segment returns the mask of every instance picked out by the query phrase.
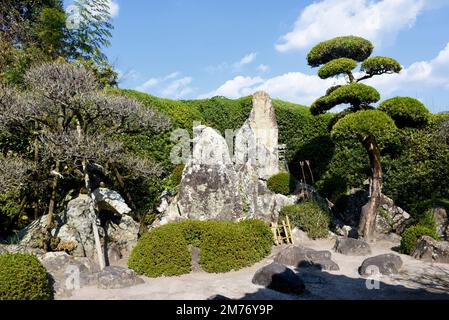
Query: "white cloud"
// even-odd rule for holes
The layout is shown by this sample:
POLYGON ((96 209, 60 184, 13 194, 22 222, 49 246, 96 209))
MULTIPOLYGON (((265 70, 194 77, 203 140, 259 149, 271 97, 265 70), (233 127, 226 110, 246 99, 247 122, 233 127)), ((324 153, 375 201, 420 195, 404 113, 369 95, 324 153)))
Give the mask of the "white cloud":
POLYGON ((226 70, 231 70, 235 72, 241 71, 242 67, 243 67, 250 64, 254 62, 258 54, 259 53, 253 52, 248 54, 247 54, 238 61, 231 64, 230 64, 226 62, 220 63, 219 65, 207 67, 207 71, 211 73, 215 73, 222 72, 226 70))
POLYGON ((312 4, 306 7, 302 12, 295 23, 293 31, 284 35, 276 46, 276 49, 281 52, 285 52, 291 50, 308 48, 317 43, 337 36, 350 35, 355 35, 364 37, 374 42, 375 45, 381 45, 383 41, 393 40, 401 29, 409 28, 413 26, 419 13, 429 5, 423 0, 384 0, 380 1, 364 0, 324 0, 312 4))
POLYGON ((238 76, 233 79, 228 81, 227 81, 221 86, 217 89, 209 93, 200 96, 199 99, 215 96, 224 96, 230 98, 237 98, 245 95, 252 94, 254 86, 263 83, 264 79, 257 77, 248 77, 238 76))
POLYGON ((130 81, 138 80, 140 77, 139 73, 135 70, 133 69, 131 69, 127 71, 117 70, 118 76, 118 80, 119 82, 130 81))
POLYGON ((257 67, 257 71, 264 73, 268 71, 270 70, 268 69, 270 69, 268 65, 262 64, 261 64, 257 67))
POLYGON ((160 83, 160 79, 155 78, 151 78, 144 83, 136 88, 136 90, 141 91, 146 91, 149 89, 154 87, 160 83))
POLYGON ((182 98, 195 91, 190 85, 193 81, 193 77, 181 77, 181 72, 174 72, 164 76, 151 78, 144 83, 136 87, 136 90, 154 94, 162 97, 169 98, 178 99, 182 98))
MULTIPOLYGON (((226 82, 217 89, 204 95, 200 96, 200 98, 210 97, 218 95, 234 98, 252 94, 257 91, 263 90, 270 94, 272 97, 302 104, 309 105, 318 98, 326 93, 327 88, 343 82, 343 78, 322 80, 316 75, 308 75, 301 72, 290 72, 279 76, 265 79, 258 77, 250 77, 238 76, 226 82)), ((449 43, 433 60, 416 62, 405 68, 400 74, 386 75, 375 77, 364 82, 378 89, 381 94, 383 100, 399 93, 400 92, 416 98, 420 98, 419 93, 430 89, 435 90, 446 90, 449 95, 449 43)))
POLYGON ((258 54, 253 52, 246 55, 238 62, 234 64, 235 67, 239 67, 250 64, 256 59, 257 55, 258 54))
POLYGON ((168 75, 163 78, 164 82, 166 80, 170 80, 176 78, 180 76, 180 72, 174 72, 168 75))
POLYGON ((207 94, 200 96, 202 98, 217 96, 224 96, 230 98, 237 98, 252 94, 257 91, 262 90, 267 92, 273 97, 295 102, 299 102, 305 104, 310 104, 318 97, 324 94, 327 88, 336 83, 335 80, 322 80, 317 76, 309 75, 299 72, 291 72, 273 78, 265 79, 258 77, 248 77, 238 76, 233 79, 226 82, 217 89, 207 94))
POLYGON ((116 17, 120 14, 119 13, 120 8, 118 3, 117 3, 113 0, 108 0, 109 10, 112 18, 116 17))
POLYGON ((449 42, 444 49, 433 59, 429 61, 420 61, 412 64, 403 70, 400 74, 386 75, 368 80, 366 83, 379 89, 383 94, 390 95, 399 90, 420 91, 430 87, 435 88, 449 89, 449 42))
POLYGON ((189 77, 185 77, 178 79, 174 80, 167 86, 161 91, 162 96, 167 97, 171 97, 177 99, 184 97, 188 94, 192 93, 194 89, 189 86, 193 80, 193 78, 189 77))

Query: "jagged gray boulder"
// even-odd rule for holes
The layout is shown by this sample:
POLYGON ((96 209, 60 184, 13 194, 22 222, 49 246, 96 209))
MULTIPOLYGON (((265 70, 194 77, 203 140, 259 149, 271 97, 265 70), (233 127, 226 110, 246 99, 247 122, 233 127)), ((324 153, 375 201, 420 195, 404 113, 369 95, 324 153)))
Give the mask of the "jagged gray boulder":
POLYGON ((443 241, 438 241, 428 236, 422 236, 418 241, 415 250, 412 255, 414 258, 428 262, 445 263, 449 263, 449 242, 443 241))
POLYGON ((381 206, 378 213, 376 221, 376 232, 380 234, 387 234, 391 233, 402 234, 408 225, 411 217, 406 211, 399 207, 395 205, 392 199, 382 194, 381 202, 381 206))
POLYGON ((274 260, 276 262, 282 264, 299 268, 315 267, 321 270, 332 271, 338 271, 339 269, 338 264, 331 260, 331 255, 332 255, 330 251, 318 251, 308 248, 301 246, 289 246, 277 254, 274 260))
POLYGON ((449 240, 449 213, 447 209, 443 207, 435 207, 431 209, 430 209, 435 221, 436 227, 437 232, 441 239, 445 240, 449 240))
POLYGON ((46 269, 52 282, 54 293, 57 297, 66 297, 71 296, 74 290, 89 286, 96 285, 97 282, 94 274, 99 271, 97 265, 92 261, 87 258, 77 258, 69 255, 64 252, 50 252, 40 257, 40 261, 46 269))
POLYGON ((235 136, 235 149, 232 140, 229 145, 225 139, 214 129, 203 126, 198 126, 193 130, 196 135, 193 141, 193 154, 185 167, 178 193, 173 199, 163 197, 159 209, 163 212, 156 220, 152 227, 187 218, 202 220, 210 219, 237 220, 244 218, 259 218, 269 222, 277 221, 278 215, 282 207, 296 203, 298 198, 294 196, 288 197, 271 192, 267 187, 266 179, 279 172, 278 141, 278 130, 275 113, 270 97, 265 92, 256 92, 253 98, 253 108, 248 119, 235 136))
POLYGON ((145 283, 141 278, 140 279, 134 271, 129 269, 116 266, 108 266, 101 271, 96 274, 98 281, 97 288, 106 289, 117 289, 129 287, 145 283))
POLYGON ((97 220, 92 215, 90 209, 93 200, 86 195, 80 195, 79 197, 72 200, 68 203, 62 220, 62 226, 58 228, 55 234, 61 241, 67 244, 71 244, 74 249, 70 252, 73 256, 94 258, 96 256, 94 235, 92 222, 97 220))
POLYGON ((109 245, 115 245, 119 251, 121 257, 127 257, 137 243, 140 226, 133 218, 127 215, 119 215, 121 216, 116 216, 110 220, 106 221, 104 228, 104 232, 107 237, 109 245))
POLYGON ((402 260, 399 255, 391 254, 385 254, 369 258, 364 261, 363 262, 359 269, 359 274, 363 276, 368 276, 373 274, 371 273, 379 273, 383 275, 390 275, 399 273, 400 270, 403 264, 402 260))
MULTIPOLYGON (((384 234, 395 233, 400 235, 405 230, 409 223, 411 215, 401 208, 395 205, 392 199, 382 194, 379 212, 376 218, 375 230, 377 234, 381 235, 384 234)), ((350 226, 354 232, 358 227, 362 207, 367 203, 369 199, 367 190, 355 188, 350 191, 347 207, 345 211, 341 213, 343 225, 350 226)), ((351 236, 355 236, 353 233, 351 236)))
POLYGON ((107 211, 116 213, 120 215, 127 214, 131 212, 131 207, 130 209, 123 198, 118 192, 111 190, 107 188, 99 188, 93 191, 93 196, 95 200, 95 203, 100 211, 107 211))
POLYGON ((134 271, 122 267, 110 266, 106 267, 101 271, 95 262, 90 259, 86 258, 73 257, 63 252, 51 252, 40 257, 40 261, 46 269, 52 282, 54 291, 56 297, 68 297, 72 295, 74 291, 84 287, 93 286, 103 289, 115 289, 128 287, 144 283, 144 281, 136 275, 134 271))
POLYGON ((194 140, 193 156, 186 165, 179 188, 179 192, 167 209, 160 222, 162 224, 171 221, 181 219, 193 219, 202 220, 211 219, 234 220, 241 216, 243 212, 243 207, 240 195, 240 188, 237 173, 235 172, 226 141, 218 132, 211 128, 202 126, 196 128, 196 132, 200 132, 199 136, 194 140))
POLYGON ((371 249, 368 243, 362 240, 358 239, 346 238, 342 238, 344 239, 337 239, 334 249, 337 252, 344 255, 357 256, 366 256, 371 254, 371 249))
POLYGON ((258 270, 255 274, 252 280, 252 283, 258 285, 280 292, 290 294, 302 294, 305 289, 304 283, 299 275, 294 272, 294 271, 283 265, 278 263, 273 263, 258 270))

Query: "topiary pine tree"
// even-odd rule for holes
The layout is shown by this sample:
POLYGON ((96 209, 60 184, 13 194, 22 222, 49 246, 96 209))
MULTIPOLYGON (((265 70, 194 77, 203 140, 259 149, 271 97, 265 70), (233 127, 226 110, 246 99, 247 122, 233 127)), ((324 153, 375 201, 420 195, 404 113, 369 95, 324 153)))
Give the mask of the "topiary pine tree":
POLYGON ((380 94, 376 89, 360 82, 378 75, 386 74, 399 73, 403 67, 395 60, 387 57, 370 57, 374 48, 371 42, 360 37, 352 36, 344 36, 321 42, 312 49, 307 56, 308 64, 312 67, 321 67, 318 72, 319 78, 326 79, 342 75, 346 77, 347 83, 329 88, 324 96, 316 100, 311 107, 311 114, 318 115, 324 113, 338 105, 345 104, 349 106, 334 126, 331 136, 336 140, 357 138, 363 145, 369 156, 372 173, 369 202, 363 207, 358 230, 359 236, 366 239, 370 239, 374 232, 376 219, 381 200, 382 184, 383 173, 380 158, 381 142, 389 138, 397 128, 391 118, 386 114, 377 110, 369 110, 372 104, 380 101, 380 94), (358 79, 353 72, 361 62, 360 70, 362 74, 358 79))

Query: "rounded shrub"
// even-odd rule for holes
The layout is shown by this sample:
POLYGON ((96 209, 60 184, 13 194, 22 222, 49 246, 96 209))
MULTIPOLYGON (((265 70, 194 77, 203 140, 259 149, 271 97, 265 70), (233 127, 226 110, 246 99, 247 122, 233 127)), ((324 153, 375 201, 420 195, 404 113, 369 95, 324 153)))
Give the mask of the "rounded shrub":
POLYGON ((394 120, 396 124, 399 128, 410 127, 420 127, 428 123, 431 115, 428 109, 418 100, 413 98, 407 97, 396 97, 383 101, 378 109, 386 113, 394 120))
POLYGON ((260 261, 270 254, 273 243, 273 235, 268 225, 261 221, 252 219, 250 220, 244 220, 237 224, 230 222, 222 222, 214 221, 209 222, 209 227, 205 228, 203 240, 200 246, 201 253, 200 260, 200 264, 205 271, 213 273, 221 273, 239 269, 250 266, 260 261))
POLYGON ((345 58, 340 58, 331 61, 327 63, 318 71, 318 75, 321 79, 325 79, 339 75, 344 74, 351 72, 357 67, 357 62, 351 59, 345 58))
POLYGON ((392 138, 397 132, 397 128, 392 119, 386 114, 378 110, 364 110, 353 113, 346 116, 337 122, 334 126, 331 133, 333 139, 336 141, 360 140, 360 137, 373 136, 375 137, 378 143, 382 144, 392 138))
POLYGON ((306 232, 310 238, 314 239, 327 237, 331 223, 330 215, 325 211, 321 205, 315 202, 307 202, 296 205, 287 206, 282 209, 280 213, 279 220, 280 221, 284 220, 286 216, 288 216, 293 227, 296 227, 306 232))
POLYGON ((361 67, 361 71, 365 72, 369 75, 377 75, 385 73, 399 73, 402 69, 402 65, 394 59, 388 57, 378 56, 377 57, 373 57, 366 60, 362 63, 361 67))
POLYGON ((200 264, 204 271, 214 273, 226 272, 243 268, 258 262, 270 254, 273 242, 273 235, 268 225, 262 221, 249 219, 236 223, 228 221, 201 221, 187 220, 162 226, 144 235, 138 242, 131 254, 128 265, 132 269, 138 273, 151 277, 180 275, 191 272, 191 255, 188 249, 189 244, 200 249, 200 264))
POLYGON ((380 94, 375 88, 361 83, 351 83, 346 85, 332 87, 328 95, 319 98, 312 104, 310 110, 313 115, 318 115, 327 111, 340 104, 350 104, 354 106, 359 106, 358 110, 366 108, 371 104, 380 101, 380 94))
POLYGON ((13 254, 8 253, 0 255, 0 300, 50 300, 52 297, 52 289, 47 276, 46 270, 37 258, 30 254, 17 253, 13 254))
POLYGON ((400 252, 404 254, 408 254, 409 255, 413 253, 416 247, 418 241, 420 237, 425 236, 429 236, 436 240, 439 240, 439 237, 435 230, 425 226, 418 225, 407 228, 403 233, 400 247, 400 252))
POLYGON ((308 64, 312 67, 316 67, 338 58, 349 58, 356 61, 361 62, 367 59, 371 54, 374 48, 373 44, 369 41, 363 38, 355 36, 345 36, 341 37, 337 37, 330 40, 324 41, 312 48, 307 57, 308 64))
POLYGON ((139 240, 136 246, 132 251, 127 265, 137 273, 150 277, 169 276, 176 276, 191 272, 191 255, 188 249, 188 243, 183 236, 182 230, 183 224, 171 223, 155 229, 150 232, 144 234, 139 240))
POLYGON ((268 185, 269 190, 277 194, 288 195, 294 193, 296 188, 296 179, 290 174, 286 172, 282 172, 277 174, 270 177, 267 182, 267 187, 268 185))

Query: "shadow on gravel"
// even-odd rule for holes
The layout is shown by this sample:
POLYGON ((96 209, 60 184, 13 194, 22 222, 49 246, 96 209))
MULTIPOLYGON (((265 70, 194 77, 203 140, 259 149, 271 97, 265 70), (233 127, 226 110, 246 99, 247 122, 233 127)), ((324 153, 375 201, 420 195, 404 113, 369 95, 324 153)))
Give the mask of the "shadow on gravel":
MULTIPOLYGON (((367 290, 367 280, 362 278, 356 279, 347 277, 343 275, 336 275, 309 268, 297 270, 303 280, 307 291, 301 295, 293 295, 285 294, 271 290, 267 288, 261 288, 256 292, 247 294, 236 300, 449 300, 449 272, 446 271, 446 275, 425 275, 421 278, 411 279, 415 284, 426 286, 427 290, 408 288, 402 285, 393 285, 384 283, 380 280, 379 289, 367 290)), ((220 295, 209 297, 210 300, 227 300, 227 297, 220 295)), ((372 284, 372 279, 368 281, 372 284)))

